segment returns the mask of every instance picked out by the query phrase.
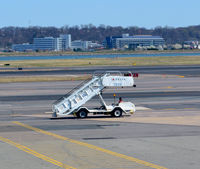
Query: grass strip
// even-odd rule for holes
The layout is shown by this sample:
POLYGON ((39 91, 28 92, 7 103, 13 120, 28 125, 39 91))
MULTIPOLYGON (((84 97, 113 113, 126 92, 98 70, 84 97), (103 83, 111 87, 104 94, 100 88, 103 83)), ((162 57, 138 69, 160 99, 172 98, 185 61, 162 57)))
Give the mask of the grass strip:
POLYGON ((200 50, 199 49, 187 50, 165 50, 161 51, 157 50, 146 50, 142 51, 126 50, 109 50, 105 49, 107 50, 88 51, 81 51, 77 52, 73 51, 49 51, 31 52, 0 52, 0 57, 3 56, 52 56, 69 55, 98 55, 115 54, 148 54, 171 53, 195 53, 200 52, 200 50))
POLYGON ((33 60, 13 61, 0 61, 0 65, 1 67, 5 65, 6 64, 10 64, 10 67, 62 67, 83 66, 146 66, 167 65, 196 65, 200 64, 200 56, 170 56, 168 57, 128 57, 124 58, 120 57, 110 58, 100 58, 80 59, 67 59, 47 60, 33 60))

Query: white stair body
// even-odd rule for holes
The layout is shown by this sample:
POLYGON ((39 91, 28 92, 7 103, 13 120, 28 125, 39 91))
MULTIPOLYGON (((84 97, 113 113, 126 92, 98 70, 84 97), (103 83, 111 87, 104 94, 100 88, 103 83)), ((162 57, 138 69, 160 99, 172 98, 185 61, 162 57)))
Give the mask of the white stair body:
POLYGON ((74 90, 67 95, 63 97, 54 103, 52 109, 56 114, 57 115, 63 116, 71 114, 75 112, 76 112, 77 109, 95 96, 99 94, 105 87, 122 87, 133 86, 134 84, 134 78, 131 76, 125 76, 121 74, 119 75, 112 75, 109 73, 105 73, 105 74, 98 76, 93 76, 93 78, 89 81, 88 81, 78 88, 74 90))

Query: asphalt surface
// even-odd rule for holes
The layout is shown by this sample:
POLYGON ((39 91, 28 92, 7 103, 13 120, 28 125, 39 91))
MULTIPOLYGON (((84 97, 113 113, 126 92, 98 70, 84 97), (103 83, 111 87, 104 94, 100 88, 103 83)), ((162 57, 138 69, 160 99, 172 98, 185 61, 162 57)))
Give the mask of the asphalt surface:
MULTIPOLYGON (((149 168, 190 169, 199 169, 200 163, 200 159, 199 155, 200 151, 200 117, 199 113, 200 107, 200 80, 198 76, 199 70, 198 66, 180 67, 165 67, 159 72, 158 68, 153 68, 145 69, 149 73, 143 73, 135 80, 137 87, 133 88, 105 89, 103 96, 107 104, 113 103, 113 93, 117 94, 117 100, 119 96, 123 97, 124 101, 130 101, 134 103, 138 109, 134 115, 126 116, 116 119, 109 116, 91 116, 84 120, 75 118, 72 116, 62 119, 50 119, 51 106, 54 101, 80 83, 79 81, 53 82, 9 83, 0 84, 0 159, 1 169, 8 169, 12 168, 21 169, 32 169, 39 168, 46 169, 71 168, 69 167, 88 169, 115 169, 119 168, 144 169, 149 168), (15 120, 22 123, 15 123, 15 120)), ((86 104, 88 106, 99 106, 98 98, 96 97, 86 104)), ((144 69, 140 66, 141 71, 144 69)))
MULTIPOLYGON (((170 91, 168 92, 140 92, 124 93, 120 92, 119 96, 125 98, 144 98, 151 97, 149 98, 160 97, 200 97, 200 91, 177 91, 173 92, 175 91, 170 91)), ((31 95, 27 96, 0 96, 0 100, 3 101, 32 101, 49 100, 59 100, 57 99, 62 98, 63 95, 31 95)), ((108 99, 112 97, 113 97, 113 95, 109 93, 104 93, 102 96, 105 98, 103 99, 108 99)), ((98 99, 98 96, 96 96, 92 99, 98 99)), ((70 96, 68 94, 64 96, 66 97, 70 96)))
MULTIPOLYGON (((40 75, 65 75, 84 74, 92 74, 96 71, 106 71, 104 70, 111 71, 119 70, 122 71, 130 71, 135 72, 141 74, 167 74, 174 75, 174 74, 186 76, 195 76, 199 77, 200 75, 200 65, 195 65, 197 66, 117 66, 119 67, 113 66, 105 66, 85 67, 72 67, 52 68, 46 68, 48 69, 40 68, 23 68, 23 70, 18 70, 17 72, 15 68, 10 69, 15 71, 6 71, 5 67, 0 69, 5 70, 1 72, 0 71, 0 76, 21 76, 40 75), (42 69, 40 70, 35 70, 37 69, 42 69)), ((10 70, 8 67, 7 70, 10 70)))

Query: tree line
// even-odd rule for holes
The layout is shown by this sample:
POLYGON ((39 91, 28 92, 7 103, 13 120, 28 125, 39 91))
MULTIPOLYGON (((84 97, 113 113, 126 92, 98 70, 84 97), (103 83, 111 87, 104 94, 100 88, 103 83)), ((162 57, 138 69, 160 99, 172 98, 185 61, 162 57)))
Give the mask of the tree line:
POLYGON ((86 40, 101 43, 104 41, 106 36, 118 36, 124 33, 128 33, 131 35, 157 35, 162 36, 165 40, 167 44, 183 43, 184 41, 191 40, 196 40, 200 41, 200 25, 195 26, 183 27, 174 28, 172 27, 156 27, 152 29, 141 28, 136 26, 130 27, 125 28, 120 26, 107 26, 103 25, 97 26, 90 24, 88 25, 74 26, 70 27, 68 26, 64 26, 60 28, 52 27, 41 27, 37 26, 27 27, 6 27, 0 28, 0 47, 2 48, 11 47, 12 44, 33 43, 33 38, 40 37, 57 37, 61 34, 71 34, 73 40, 86 40))

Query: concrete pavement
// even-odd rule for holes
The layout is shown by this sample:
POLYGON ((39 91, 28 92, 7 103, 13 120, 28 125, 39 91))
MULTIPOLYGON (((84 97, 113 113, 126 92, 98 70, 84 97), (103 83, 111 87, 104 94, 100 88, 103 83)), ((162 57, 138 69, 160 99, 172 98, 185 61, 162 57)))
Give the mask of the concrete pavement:
MULTIPOLYGON (((92 116, 86 119, 77 119, 73 117, 62 119, 50 120, 51 114, 45 113, 51 111, 51 105, 56 97, 48 97, 48 95, 57 96, 64 94, 80 82, 68 82, 14 83, 4 84, 0 84, 0 149, 0 161, 2 169, 9 169, 15 167, 16 169, 35 168, 79 168, 83 169, 116 168, 146 168, 193 169, 199 169, 200 163, 200 145, 199 141, 200 137, 200 125, 199 121, 200 95, 199 77, 178 77, 174 71, 174 75, 163 75, 143 74, 136 80, 137 88, 127 88, 115 90, 111 89, 106 90, 105 99, 109 104, 113 101, 112 94, 123 95, 125 100, 134 102, 137 107, 142 107, 150 109, 141 109, 131 116, 124 116, 118 119, 107 116, 92 116)), ((88 106, 98 106, 97 98, 88 103, 88 106)))

